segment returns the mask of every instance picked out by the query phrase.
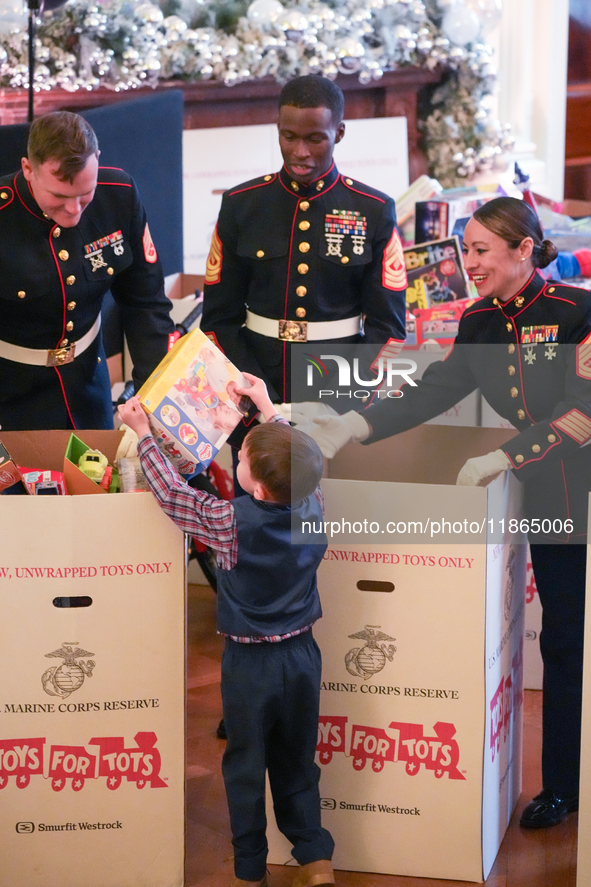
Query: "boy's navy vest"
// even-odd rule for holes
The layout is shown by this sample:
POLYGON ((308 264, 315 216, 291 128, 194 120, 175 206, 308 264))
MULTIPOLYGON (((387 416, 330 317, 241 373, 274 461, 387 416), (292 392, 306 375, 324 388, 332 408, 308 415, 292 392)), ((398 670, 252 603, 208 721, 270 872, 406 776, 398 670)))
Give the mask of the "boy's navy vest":
POLYGON ((317 526, 323 519, 321 507, 316 495, 312 494, 294 507, 265 503, 246 495, 233 500, 237 524, 237 565, 230 570, 217 569, 217 628, 222 633, 242 637, 268 637, 291 632, 314 623, 322 614, 317 588, 316 572, 327 547, 325 534, 315 535, 320 544, 292 544, 292 520, 299 530, 302 521, 310 521, 317 526))

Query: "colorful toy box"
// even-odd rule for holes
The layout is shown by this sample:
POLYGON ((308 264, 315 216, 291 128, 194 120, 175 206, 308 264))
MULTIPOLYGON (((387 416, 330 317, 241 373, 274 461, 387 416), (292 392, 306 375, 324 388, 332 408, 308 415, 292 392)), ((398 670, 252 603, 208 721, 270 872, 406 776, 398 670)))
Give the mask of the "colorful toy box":
POLYGON ((236 394, 236 387, 247 384, 242 375, 200 329, 195 329, 178 341, 138 392, 141 404, 149 416, 151 426, 158 444, 182 475, 191 476, 209 465, 245 413, 244 400, 236 394))

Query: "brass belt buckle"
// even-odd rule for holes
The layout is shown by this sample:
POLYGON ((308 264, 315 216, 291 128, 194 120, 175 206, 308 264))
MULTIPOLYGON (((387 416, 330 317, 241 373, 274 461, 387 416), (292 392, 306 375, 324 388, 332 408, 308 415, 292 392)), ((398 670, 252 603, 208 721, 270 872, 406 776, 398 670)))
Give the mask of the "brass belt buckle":
POLYGON ((279 320, 278 336, 279 340, 295 342, 307 342, 307 321, 279 320))
POLYGON ((72 343, 71 345, 56 349, 49 350, 46 366, 50 367, 53 366, 61 366, 69 363, 74 360, 75 354, 76 343, 72 343))

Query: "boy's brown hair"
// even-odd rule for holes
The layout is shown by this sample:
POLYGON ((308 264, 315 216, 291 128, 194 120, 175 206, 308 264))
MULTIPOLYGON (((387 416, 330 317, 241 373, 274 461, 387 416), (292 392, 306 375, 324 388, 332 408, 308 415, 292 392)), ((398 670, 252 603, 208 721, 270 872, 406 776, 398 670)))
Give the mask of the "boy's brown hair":
POLYGON ((251 474, 254 479, 263 485, 273 501, 280 504, 289 504, 298 502, 313 493, 321 479, 323 467, 323 457, 318 445, 311 437, 283 423, 267 423, 256 426, 247 435, 243 444, 246 450, 251 474))
POLYGON ((91 155, 98 155, 98 141, 94 131, 84 118, 72 112, 57 111, 36 119, 30 127, 27 151, 29 161, 32 166, 38 166, 50 160, 58 162, 59 166, 56 175, 62 181, 72 182, 76 175, 82 171, 91 155))

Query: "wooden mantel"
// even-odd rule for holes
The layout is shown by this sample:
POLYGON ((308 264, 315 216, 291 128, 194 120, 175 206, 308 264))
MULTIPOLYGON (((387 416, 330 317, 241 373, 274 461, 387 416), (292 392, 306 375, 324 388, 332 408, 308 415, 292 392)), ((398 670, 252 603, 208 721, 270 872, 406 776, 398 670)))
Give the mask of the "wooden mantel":
MULTIPOLYGON (((155 89, 159 91, 175 88, 182 89, 184 96, 184 124, 186 129, 269 123, 277 120, 277 100, 281 86, 270 77, 228 87, 218 81, 206 81, 191 83, 176 81, 159 82, 155 89)), ((350 119, 397 116, 406 116, 408 125, 409 169, 410 182, 428 170, 427 160, 419 145, 420 137, 417 128, 417 106, 419 90, 440 80, 442 71, 433 72, 420 68, 404 68, 399 70, 386 72, 380 80, 364 85, 360 83, 355 75, 340 75, 337 81, 345 93, 346 117, 350 119)), ((118 92, 103 87, 93 91, 80 91, 72 93, 61 90, 35 93, 35 116, 61 109, 77 111, 106 104, 123 101, 149 94, 149 90, 118 92)), ((0 94, 0 125, 26 122, 28 97, 26 90, 1 89, 0 94)))

